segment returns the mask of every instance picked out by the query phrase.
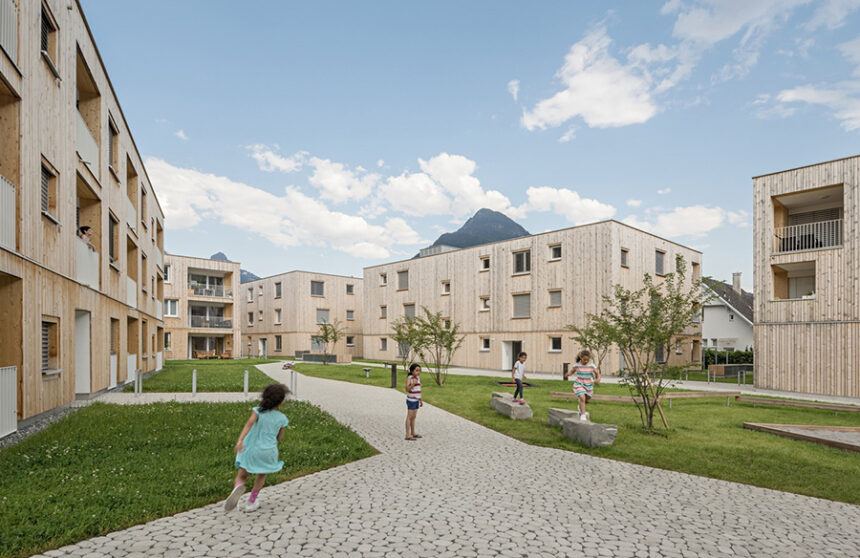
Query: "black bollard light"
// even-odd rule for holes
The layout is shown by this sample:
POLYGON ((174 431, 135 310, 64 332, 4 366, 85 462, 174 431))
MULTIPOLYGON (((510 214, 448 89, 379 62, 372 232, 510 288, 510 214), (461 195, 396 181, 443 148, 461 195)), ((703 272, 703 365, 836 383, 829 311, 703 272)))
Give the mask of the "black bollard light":
POLYGON ((567 379, 567 375, 569 368, 569 363, 565 362, 564 364, 563 362, 563 377, 562 379, 566 381, 567 379))
POLYGON ((397 365, 395 364, 391 364, 391 388, 396 388, 397 386, 397 365))

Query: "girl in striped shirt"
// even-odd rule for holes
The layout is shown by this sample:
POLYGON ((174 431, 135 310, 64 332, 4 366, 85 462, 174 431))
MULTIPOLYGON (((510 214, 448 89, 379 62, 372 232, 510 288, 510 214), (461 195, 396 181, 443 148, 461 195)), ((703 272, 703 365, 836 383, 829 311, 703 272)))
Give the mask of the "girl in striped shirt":
POLYGON ((421 384, 420 379, 421 367, 416 362, 410 365, 405 389, 407 396, 407 401, 406 435, 405 440, 410 441, 414 441, 422 436, 415 433, 415 421, 418 409, 423 403, 421 396, 421 384))
POLYGON ((593 397, 593 385, 600 385, 600 373, 598 368, 595 364, 591 363, 591 353, 587 350, 582 350, 577 356, 576 363, 572 369, 565 375, 565 378, 574 373, 574 393, 578 400, 579 411, 581 420, 585 421, 589 421, 589 414, 585 410, 587 402, 593 397))

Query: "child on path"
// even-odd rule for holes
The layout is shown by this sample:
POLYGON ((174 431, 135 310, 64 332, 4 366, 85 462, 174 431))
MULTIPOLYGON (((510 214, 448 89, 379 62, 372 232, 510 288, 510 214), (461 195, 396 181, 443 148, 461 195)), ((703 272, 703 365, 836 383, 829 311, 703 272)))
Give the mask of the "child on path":
POLYGON ((244 510, 253 511, 259 508, 258 495, 264 484, 267 474, 279 472, 282 468, 284 463, 278 459, 278 443, 283 439, 285 428, 290 422, 278 409, 286 398, 287 388, 282 384, 271 384, 263 390, 260 404, 252 410, 251 414, 240 434, 235 447, 236 455, 235 464, 238 470, 234 483, 234 488, 224 504, 225 511, 233 510, 246 489, 245 482, 252 473, 256 475, 252 491, 244 510))
POLYGON ((523 382, 525 379, 525 362, 527 358, 527 354, 524 352, 519 352, 518 359, 514 364, 512 371, 512 379, 516 384, 516 388, 513 397, 513 402, 523 405, 525 404, 525 400, 523 398, 523 382))
POLYGON ((595 364, 591 363, 591 353, 587 350, 582 350, 577 356, 576 363, 572 369, 565 374, 565 379, 572 374, 575 374, 573 390, 575 395, 578 399, 578 404, 581 420, 588 421, 590 416, 585 410, 587 402, 593 397, 593 385, 600 385, 600 373, 598 368, 595 364))
POLYGON ((421 367, 416 363, 412 363, 409 368, 405 390, 407 395, 406 400, 407 405, 406 432, 405 440, 409 441, 413 441, 423 437, 415 433, 415 424, 418 408, 423 405, 421 394, 421 384, 420 379, 421 367))

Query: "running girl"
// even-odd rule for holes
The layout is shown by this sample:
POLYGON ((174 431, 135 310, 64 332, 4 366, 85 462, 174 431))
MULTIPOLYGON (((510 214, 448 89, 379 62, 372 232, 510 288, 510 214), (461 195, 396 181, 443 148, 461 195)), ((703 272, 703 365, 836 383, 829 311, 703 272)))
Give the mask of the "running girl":
POLYGON ((577 356, 576 363, 572 369, 565 375, 565 379, 572 374, 575 374, 573 387, 575 396, 578 398, 579 404, 580 420, 589 421, 590 415, 586 411, 586 404, 593 396, 593 385, 600 385, 600 373, 598 368, 595 364, 591 363, 591 353, 587 350, 582 350, 577 356))

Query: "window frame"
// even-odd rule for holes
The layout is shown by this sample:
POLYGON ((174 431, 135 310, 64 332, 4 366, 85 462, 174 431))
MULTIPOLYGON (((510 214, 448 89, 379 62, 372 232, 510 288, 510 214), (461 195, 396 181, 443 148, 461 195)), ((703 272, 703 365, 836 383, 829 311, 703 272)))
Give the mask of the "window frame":
POLYGON ((451 281, 449 280, 444 280, 442 281, 441 282, 442 288, 441 295, 443 296, 447 296, 451 294, 451 281))
POLYGON ((283 344, 282 335, 275 335, 275 345, 274 352, 282 352, 283 350, 283 344))
POLYGON ((620 264, 622 268, 629 269, 629 258, 630 250, 627 248, 621 247, 620 252, 621 250, 621 262, 620 264))
POLYGON ((512 275, 525 275, 531 273, 531 249, 526 249, 522 250, 519 250, 515 252, 512 252, 513 264, 513 271, 512 275), (517 271, 518 256, 524 255, 525 255, 523 263, 525 269, 517 271))
POLYGON ((353 336, 346 336, 345 341, 346 347, 354 347, 355 345, 355 337, 353 336))
POLYGON ((328 324, 332 323, 330 322, 331 314, 330 309, 326 308, 316 308, 315 313, 315 321, 316 325, 328 324), (324 321, 320 321, 320 312, 325 312, 325 317, 324 321))
POLYGON ((387 341, 388 341, 387 337, 381 337, 380 340, 380 351, 387 351, 387 341))
POLYGON ((164 317, 179 317, 178 310, 179 306, 178 305, 179 299, 169 299, 165 298, 164 301, 164 317), (169 309, 171 301, 174 305, 174 313, 170 313, 169 309))
POLYGON ((549 298, 549 302, 547 308, 562 308, 562 289, 548 289, 549 298), (553 305, 553 294, 558 292, 558 304, 553 305))
POLYGON ((491 338, 487 337, 480 337, 480 343, 479 352, 491 352, 491 338))
POLYGON ((512 301, 512 319, 531 319, 532 315, 531 314, 531 292, 523 292, 519 293, 511 293, 512 301), (522 316, 516 315, 516 297, 528 296, 529 304, 529 311, 528 315, 522 316))
POLYGON ((553 262, 562 261, 562 243, 556 243, 549 245, 550 255, 548 261, 553 262), (554 253, 557 248, 558 250, 558 256, 555 256, 554 253))
POLYGON ((60 317, 41 315, 40 340, 41 340, 40 353, 40 365, 42 376, 49 376, 58 374, 63 371, 61 367, 62 357, 60 339, 60 317))
POLYGON ((479 297, 479 312, 486 312, 490 311, 490 295, 483 295, 479 297))
POLYGON ((354 310, 351 310, 347 309, 346 312, 346 321, 355 321, 354 310))
POLYGON ((404 269, 406 270, 401 270, 397 271, 397 291, 409 291, 409 269, 404 269), (401 279, 405 277, 405 282, 401 279), (405 283, 405 287, 401 285, 405 283))
POLYGON ((279 281, 274 283, 274 299, 278 299, 282 298, 282 282, 279 281))
POLYGON ((350 283, 349 283, 347 284, 346 285, 346 295, 354 295, 354 289, 355 285, 350 283))
POLYGON ((387 319, 387 305, 380 305, 380 311, 379 318, 382 319, 387 319))
POLYGON ((549 336, 550 344, 548 352, 553 353, 559 353, 563 352, 562 349, 562 336, 549 336), (558 348, 553 348, 556 341, 558 342, 558 348))
POLYGON ((282 323, 282 308, 275 308, 274 311, 275 315, 274 316, 274 324, 277 325, 281 325, 282 323))
POLYGON ((480 263, 479 268, 479 272, 486 272, 490 270, 491 266, 490 256, 488 254, 484 256, 479 256, 480 263))
POLYGON ((58 212, 58 196, 59 174, 55 167, 51 164, 43 157, 41 162, 40 187, 40 210, 41 214, 55 224, 59 225, 58 212))
POLYGON ((666 274, 666 258, 667 252, 659 249, 655 249, 655 275, 657 276, 664 277, 666 274))
POLYGON ((310 280, 311 296, 313 297, 325 297, 325 281, 310 280), (315 294, 314 289, 315 284, 321 286, 319 294, 315 294))

